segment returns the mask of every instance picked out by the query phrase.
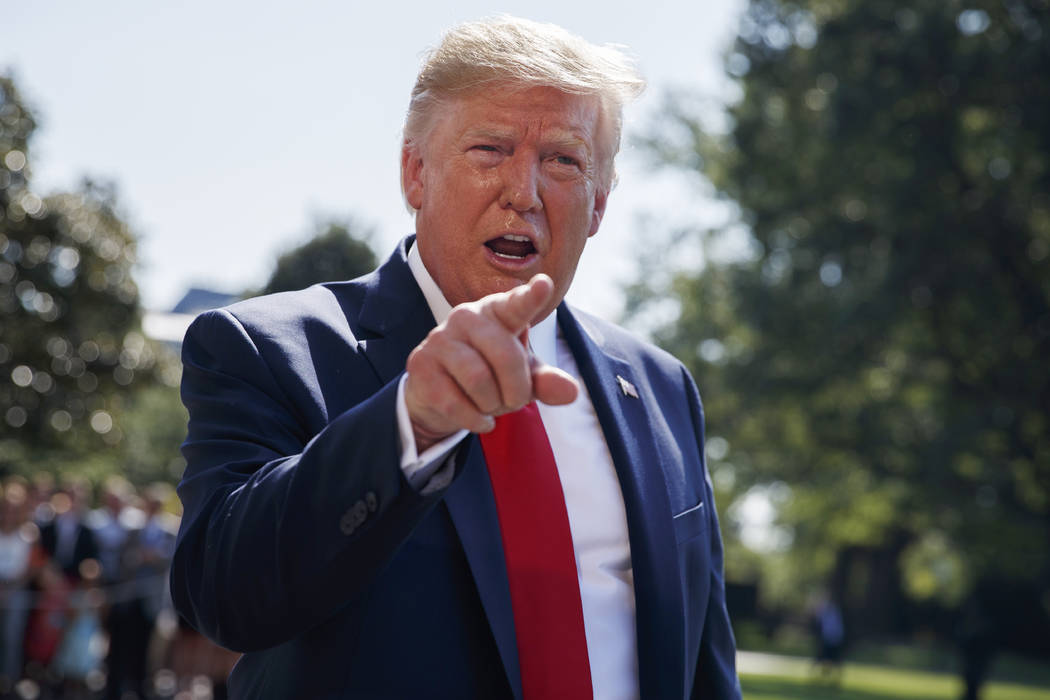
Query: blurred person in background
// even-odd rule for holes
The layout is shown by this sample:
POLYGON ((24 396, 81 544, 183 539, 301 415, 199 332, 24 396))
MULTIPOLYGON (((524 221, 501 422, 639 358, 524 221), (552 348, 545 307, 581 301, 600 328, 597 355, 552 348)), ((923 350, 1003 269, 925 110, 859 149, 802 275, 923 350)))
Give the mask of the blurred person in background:
POLYGON ((988 600, 991 596, 988 585, 977 586, 965 600, 959 610, 955 629, 955 633, 961 656, 961 674, 964 687, 962 700, 979 700, 982 688, 990 673, 998 645, 998 630, 996 617, 990 608, 988 600))
POLYGON ((30 519, 39 525, 49 521, 54 515, 50 501, 54 493, 55 485, 53 477, 48 472, 41 472, 32 476, 27 485, 27 507, 30 519))
POLYGON ((841 610, 830 594, 822 593, 817 598, 812 615, 812 625, 816 640, 815 669, 820 680, 835 685, 841 684, 843 653, 846 639, 844 622, 841 610))
POLYGON ((233 698, 445 697, 450 698, 739 698, 734 642, 725 605, 720 532, 704 459, 703 413, 695 384, 679 361, 608 323, 562 304, 585 244, 598 230, 614 180, 623 106, 644 84, 623 52, 588 43, 558 27, 507 17, 456 26, 426 58, 414 88, 401 153, 403 193, 415 214, 415 230, 377 271, 365 277, 247 301, 199 316, 184 339, 182 396, 190 415, 180 496, 185 508, 173 565, 172 591, 178 610, 216 642, 246 652, 230 676, 233 698))
POLYGON ((60 680, 51 672, 51 665, 58 652, 66 631, 72 619, 71 600, 75 587, 56 563, 45 556, 34 570, 32 585, 34 598, 26 626, 24 644, 25 675, 41 686, 51 689, 57 686, 60 680))
POLYGON ((23 659, 23 640, 32 597, 28 589, 28 585, 33 572, 34 548, 39 546, 39 530, 29 519, 29 504, 26 486, 19 481, 11 480, 4 485, 0 502, 0 696, 10 691, 14 684, 22 677, 23 659))
POLYGON ((102 580, 105 585, 116 585, 126 577, 123 561, 128 541, 135 518, 131 505, 135 495, 133 487, 123 479, 111 476, 103 485, 100 493, 101 506, 90 511, 85 520, 94 535, 98 550, 98 558, 101 566, 102 580))
POLYGON ((25 648, 27 675, 50 692, 84 693, 87 674, 98 669, 100 648, 100 593, 97 588, 101 577, 98 542, 87 522, 90 490, 86 483, 73 479, 53 493, 46 507, 36 508, 43 520, 40 526, 41 549, 44 559, 31 584, 36 599, 27 624, 25 648))
POLYGON ((159 483, 146 488, 143 493, 143 506, 145 514, 145 523, 137 537, 135 554, 133 558, 134 572, 139 597, 143 602, 143 613, 154 622, 162 610, 170 607, 170 595, 167 576, 175 548, 179 519, 165 510, 165 505, 175 497, 170 485, 159 483))
POLYGON ((102 626, 102 608, 105 602, 105 594, 100 585, 100 567, 85 565, 80 585, 72 589, 67 600, 66 619, 60 643, 50 663, 48 670, 63 700, 76 700, 83 698, 95 697, 94 692, 102 687, 104 675, 101 669, 105 644, 105 636, 102 626))
POLYGON ((107 697, 120 698, 123 687, 128 684, 134 659, 140 652, 135 648, 139 643, 136 592, 131 582, 131 573, 128 559, 131 552, 134 533, 142 526, 143 514, 133 503, 136 497, 134 489, 128 482, 118 477, 109 477, 101 489, 101 506, 90 513, 88 521, 98 544, 103 581, 106 593, 106 608, 104 616, 104 626, 108 639, 108 647, 105 660, 107 677, 107 697))
POLYGON ((50 518, 40 524, 42 546, 48 557, 69 580, 75 583, 83 579, 83 565, 91 560, 97 565, 99 554, 98 544, 94 534, 85 521, 86 510, 88 503, 88 492, 85 484, 73 481, 57 491, 50 499, 50 518))
POLYGON ((177 522, 162 509, 171 488, 164 485, 154 485, 142 491, 139 527, 131 530, 123 560, 127 574, 126 584, 120 588, 119 599, 111 606, 110 652, 107 658, 108 675, 106 693, 106 698, 145 698, 148 694, 148 655, 151 639, 159 614, 168 604, 167 573, 175 545, 177 522))

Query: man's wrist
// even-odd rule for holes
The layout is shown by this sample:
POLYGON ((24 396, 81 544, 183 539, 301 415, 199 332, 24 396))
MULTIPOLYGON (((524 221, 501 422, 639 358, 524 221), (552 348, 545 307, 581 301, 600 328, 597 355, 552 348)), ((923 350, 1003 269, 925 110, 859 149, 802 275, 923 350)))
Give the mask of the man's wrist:
POLYGON ((444 433, 437 433, 427 430, 419 425, 414 421, 412 421, 412 427, 413 435, 415 440, 417 453, 421 454, 431 447, 452 434, 452 432, 444 433))
POLYGON ((407 375, 403 375, 399 386, 396 409, 399 437, 401 447, 400 466, 409 484, 420 493, 425 493, 446 488, 454 472, 450 470, 451 463, 449 459, 459 443, 469 435, 468 431, 462 430, 439 436, 423 429, 418 434, 405 404, 404 387, 407 375))

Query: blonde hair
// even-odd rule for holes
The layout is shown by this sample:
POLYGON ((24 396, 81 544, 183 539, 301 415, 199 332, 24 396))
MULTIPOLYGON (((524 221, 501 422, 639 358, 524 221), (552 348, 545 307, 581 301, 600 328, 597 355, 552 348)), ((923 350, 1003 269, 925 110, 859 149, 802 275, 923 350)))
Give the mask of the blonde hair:
POLYGON ((411 97, 403 133, 403 147, 413 147, 425 141, 434 122, 437 110, 443 101, 462 93, 492 85, 532 87, 552 87, 567 93, 598 96, 601 106, 604 162, 600 171, 600 184, 609 190, 614 180, 613 160, 620 146, 623 105, 643 92, 645 83, 628 56, 618 47, 611 45, 595 45, 555 25, 502 15, 496 17, 460 24, 447 32, 439 45, 425 54, 411 97))

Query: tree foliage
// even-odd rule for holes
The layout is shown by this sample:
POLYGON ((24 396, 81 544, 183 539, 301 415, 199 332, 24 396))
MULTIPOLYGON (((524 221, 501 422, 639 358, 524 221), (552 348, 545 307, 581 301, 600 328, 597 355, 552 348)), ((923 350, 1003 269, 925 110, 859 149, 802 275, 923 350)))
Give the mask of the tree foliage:
POLYGON ((121 467, 126 434, 123 419, 140 388, 175 384, 178 370, 141 332, 139 296, 132 274, 135 263, 135 237, 120 215, 113 187, 86 180, 78 191, 41 197, 31 188, 30 147, 35 121, 11 79, 0 75, 0 408, 0 470, 31 471, 52 466, 73 469, 93 461, 111 470, 121 467))
POLYGON ((738 221, 701 237, 708 249, 728 237, 746 236, 750 254, 678 275, 671 286, 681 314, 657 339, 689 363, 700 382, 718 454, 711 459, 714 481, 739 500, 750 489, 780 489, 778 561, 785 596, 830 573, 840 553, 854 546, 893 550, 910 596, 956 601, 974 578, 992 571, 1050 589, 1050 93, 1050 5, 1044 0, 921 0, 903 5, 885 0, 751 0, 726 67, 742 90, 729 110, 726 133, 712 133, 680 99, 672 102, 648 149, 666 164, 700 170, 723 197, 738 206, 738 221))
POLYGON ((307 242, 279 256, 272 274, 260 294, 301 289, 319 282, 352 279, 372 271, 376 266, 376 257, 368 242, 372 235, 370 231, 354 232, 359 227, 351 220, 331 220, 318 221, 314 228, 316 232, 307 242))

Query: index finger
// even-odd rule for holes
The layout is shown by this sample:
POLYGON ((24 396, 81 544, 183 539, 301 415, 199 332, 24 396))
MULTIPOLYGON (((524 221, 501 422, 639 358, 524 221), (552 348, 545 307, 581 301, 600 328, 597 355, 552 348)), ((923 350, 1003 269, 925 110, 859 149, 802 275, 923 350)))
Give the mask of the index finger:
POLYGON ((490 312, 511 334, 517 336, 527 329, 535 316, 549 302, 554 290, 554 284, 550 277, 540 272, 530 279, 527 283, 486 302, 486 311, 490 312))

